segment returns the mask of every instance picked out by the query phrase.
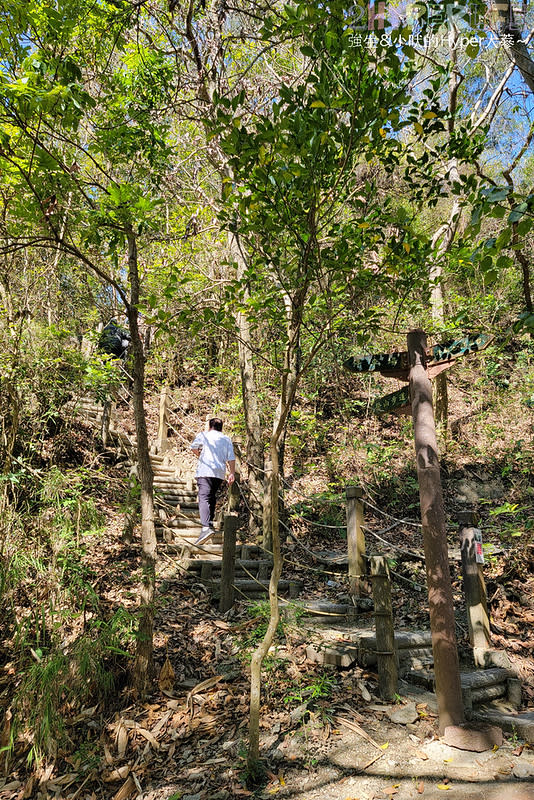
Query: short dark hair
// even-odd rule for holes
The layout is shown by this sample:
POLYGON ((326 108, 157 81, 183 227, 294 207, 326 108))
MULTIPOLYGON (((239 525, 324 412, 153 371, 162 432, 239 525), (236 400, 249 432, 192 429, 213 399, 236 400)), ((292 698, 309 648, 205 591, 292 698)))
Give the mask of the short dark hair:
POLYGON ((221 419, 214 417, 216 418, 211 418, 209 421, 209 430, 213 429, 217 431, 221 432, 223 427, 223 423, 221 419))

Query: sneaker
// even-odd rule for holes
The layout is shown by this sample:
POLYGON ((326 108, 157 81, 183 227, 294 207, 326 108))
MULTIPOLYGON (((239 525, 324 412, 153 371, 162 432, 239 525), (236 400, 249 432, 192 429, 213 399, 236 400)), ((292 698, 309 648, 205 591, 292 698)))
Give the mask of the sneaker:
POLYGON ((203 527, 200 534, 198 538, 194 544, 199 545, 204 543, 208 541, 215 533, 214 529, 210 527, 203 527))

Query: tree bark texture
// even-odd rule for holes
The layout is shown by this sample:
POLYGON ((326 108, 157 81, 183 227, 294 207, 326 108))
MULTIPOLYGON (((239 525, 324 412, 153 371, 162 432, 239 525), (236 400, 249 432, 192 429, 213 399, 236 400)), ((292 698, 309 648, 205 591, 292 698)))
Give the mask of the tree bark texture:
POLYGON ((464 721, 464 716, 456 638, 452 589, 450 576, 445 514, 443 502, 436 434, 432 405, 432 388, 426 372, 426 335, 421 331, 412 331, 408 336, 408 349, 410 360, 410 389, 414 430, 417 470, 419 486, 430 616, 436 690, 438 705, 440 732, 450 725, 457 725, 464 721))
POLYGON ((144 354, 143 343, 139 333, 137 308, 140 295, 136 238, 133 232, 128 231, 128 264, 131 293, 131 299, 127 309, 128 320, 133 352, 133 383, 132 392, 136 432, 138 472, 141 491, 141 516, 142 578, 139 593, 139 607, 136 655, 134 670, 134 685, 140 695, 145 695, 149 688, 153 670, 153 629, 155 582, 156 542, 154 519, 153 484, 153 475, 150 457, 144 402, 144 354))
POLYGON ((261 669, 263 661, 269 650, 274 639, 279 620, 278 585, 282 570, 282 562, 280 544, 278 510, 279 476, 278 453, 278 441, 274 436, 271 442, 272 471, 271 488, 272 523, 271 527, 272 541, 273 566, 270 578, 269 589, 270 618, 267 630, 263 639, 252 656, 251 668, 249 727, 249 743, 247 761, 249 771, 253 774, 257 773, 259 761, 259 732, 261 693, 261 669))
MULTIPOLYGON (((248 465, 248 479, 250 506, 252 512, 249 522, 249 536, 254 540, 258 538, 263 526, 263 511, 264 451, 255 374, 250 324, 247 315, 239 311, 237 318, 239 335, 238 342, 238 349, 246 433, 246 458, 248 465)), ((238 237, 231 233, 229 237, 230 250, 236 264, 237 278, 242 280, 246 267, 246 261, 240 247, 238 237)))
POLYGON ((292 313, 287 316, 288 334, 284 357, 284 368, 282 372, 280 398, 274 417, 270 446, 271 466, 271 527, 273 566, 270 579, 269 590, 270 616, 269 624, 264 638, 253 655, 251 665, 250 711, 249 722, 249 745, 247 762, 250 773, 254 773, 258 769, 259 755, 259 723, 261 692, 261 665, 270 648, 275 635, 279 619, 278 586, 282 571, 282 559, 280 545, 279 509, 280 483, 280 467, 279 458, 280 442, 284 433, 288 416, 292 407, 299 378, 298 363, 293 350, 300 351, 300 326, 302 309, 300 305, 291 304, 292 313))

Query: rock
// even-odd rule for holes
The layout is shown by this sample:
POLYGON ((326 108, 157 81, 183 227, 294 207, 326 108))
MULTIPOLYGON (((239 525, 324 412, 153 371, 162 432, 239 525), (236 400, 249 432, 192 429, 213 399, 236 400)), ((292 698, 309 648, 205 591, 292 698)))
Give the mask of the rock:
POLYGON ((498 650, 489 648, 473 647, 473 656, 475 665, 482 668, 487 669, 493 667, 502 668, 507 670, 511 670, 511 662, 507 654, 504 650, 498 650))
POLYGON ((386 714, 391 721, 398 724, 405 724, 414 723, 418 718, 418 713, 416 709, 415 703, 409 703, 405 705, 395 708, 386 709, 386 714))
POLYGON ((229 740, 225 742, 223 742, 221 747, 223 751, 227 751, 232 749, 233 748, 237 747, 238 741, 236 740, 229 740))
POLYGON ((520 780, 530 780, 534 778, 534 764, 522 761, 515 765, 512 771, 512 775, 516 778, 520 780))
POLYGON ((447 745, 463 750, 474 752, 481 752, 502 746, 503 738, 501 729, 495 726, 472 723, 467 723, 456 726, 449 726, 445 728, 443 740, 447 745))
POLYGON ((458 501, 472 504, 477 504, 480 498, 489 499, 500 499, 505 496, 504 484, 498 479, 491 479, 489 475, 482 473, 479 480, 475 479, 465 478, 459 481, 456 486, 457 498, 458 501))
POLYGON ((290 717, 291 724, 294 725, 300 722, 303 717, 308 713, 307 704, 301 704, 295 709, 291 712, 290 717))

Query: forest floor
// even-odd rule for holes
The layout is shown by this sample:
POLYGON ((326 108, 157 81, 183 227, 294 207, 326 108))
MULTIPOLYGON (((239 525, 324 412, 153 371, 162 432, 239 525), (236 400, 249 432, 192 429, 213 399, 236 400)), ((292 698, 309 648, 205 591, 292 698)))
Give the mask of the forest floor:
MULTIPOLYGON (((20 731, 13 752, 3 752, 4 777, 0 778, 0 800, 59 798, 63 800, 225 800, 232 797, 285 798, 300 800, 405 800, 409 798, 464 800, 534 800, 534 749, 515 735, 505 735, 503 746, 479 754, 448 747, 438 735, 436 697, 404 683, 393 705, 380 701, 376 673, 360 668, 321 667, 306 658, 307 636, 298 603, 286 609, 275 644, 264 662, 261 717, 261 754, 265 779, 251 787, 246 765, 250 657, 266 626, 266 604, 239 602, 228 614, 221 616, 199 580, 178 568, 175 557, 159 549, 154 691, 143 703, 130 690, 129 659, 120 654, 113 661, 115 684, 110 695, 82 706, 71 700, 62 704, 64 734, 38 764, 26 762, 32 736, 20 731), (407 716, 394 722, 399 711, 407 716)), ((347 575, 326 573, 315 555, 324 551, 346 553, 346 542, 337 528, 344 524, 343 485, 349 479, 367 476, 365 519, 369 552, 386 553, 395 573, 393 596, 395 623, 401 629, 428 629, 428 607, 423 564, 399 551, 422 552, 417 490, 409 441, 401 442, 397 424, 355 421, 353 427, 365 428, 366 446, 358 451, 345 446, 354 432, 340 428, 336 466, 338 483, 332 482, 333 461, 304 451, 305 469, 295 459, 285 491, 292 534, 284 541, 284 577, 296 577, 303 582, 302 599, 347 602, 347 575)), ((493 424, 491 443, 484 442, 478 422, 463 402, 455 411, 456 435, 441 462, 451 550, 458 546, 453 532, 457 511, 479 497, 487 559, 485 570, 494 647, 506 650, 523 685, 523 710, 534 708, 534 557, 531 478, 532 432, 530 419, 503 403, 497 415, 484 420, 488 431, 493 424), (495 431, 508 430, 498 439, 495 431)), ((84 535, 85 561, 105 619, 121 608, 134 613, 141 574, 138 531, 133 544, 124 543, 118 488, 125 480, 119 469, 110 466, 105 476, 116 488, 107 497, 101 488, 100 507, 107 517, 105 532, 84 535)), ((12 641, 1 642, 0 707, 9 708, 10 698, 20 683, 18 667, 12 660, 12 641)), ((468 648, 458 561, 451 562, 460 655, 468 648)), ((8 717, 0 727, 0 749, 8 745, 8 717)), ((200 404, 191 425, 200 426, 207 410, 200 404)))
MULTIPOLYGON (((161 556, 155 651, 158 675, 152 696, 140 704, 127 687, 117 692, 112 702, 83 709, 69 724, 70 752, 61 748, 29 774, 25 763, 15 758, 0 788, 0 800, 60 798, 79 800, 143 798, 147 800, 225 800, 232 797, 287 798, 294 800, 405 800, 415 798, 462 800, 534 800, 534 749, 513 735, 505 738, 502 747, 479 753, 468 752, 447 746, 439 737, 435 696, 403 683, 394 705, 380 701, 376 674, 358 667, 343 670, 315 665, 306 658, 307 638, 296 607, 285 615, 276 644, 265 661, 261 721, 261 752, 265 778, 254 788, 247 779, 246 758, 250 654, 266 621, 262 604, 238 603, 232 611, 221 617, 203 586, 177 568, 173 557, 161 556)), ((138 546, 124 544, 117 528, 91 542, 87 554, 99 576, 99 590, 110 605, 133 604, 139 575, 138 546)), ((404 621, 423 628, 426 602, 405 583, 393 593, 395 606, 404 621)), ((524 674, 525 706, 531 705, 534 691, 528 642, 515 657, 518 671, 524 674)), ((307 595, 339 597, 343 587, 326 586, 315 578, 307 580, 307 595)), ((507 614, 522 612, 509 598, 507 614)), ((290 564, 295 552, 294 542, 286 552, 290 564)), ((529 592, 529 605, 533 611, 534 593, 529 592)), ((326 545, 318 536, 313 546, 326 545)), ((502 631, 508 624, 501 614, 502 631)))

